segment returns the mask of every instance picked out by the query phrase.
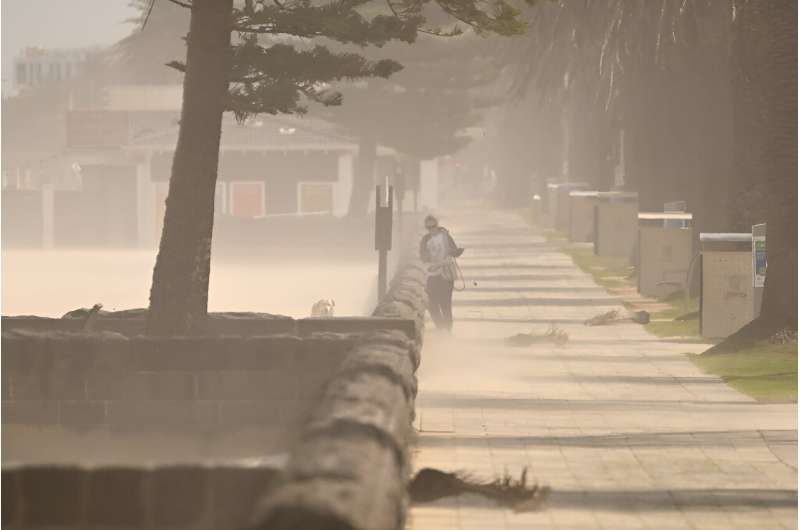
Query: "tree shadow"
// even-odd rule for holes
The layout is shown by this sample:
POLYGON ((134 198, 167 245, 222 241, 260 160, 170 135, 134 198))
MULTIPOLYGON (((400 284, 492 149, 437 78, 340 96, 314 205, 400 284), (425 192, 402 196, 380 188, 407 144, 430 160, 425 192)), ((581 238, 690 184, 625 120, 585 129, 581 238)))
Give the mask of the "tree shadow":
POLYGON ((797 507, 798 498, 796 490, 778 489, 737 489, 710 488, 701 489, 615 490, 593 491, 571 490, 558 490, 551 492, 546 507, 558 509, 619 511, 627 512, 644 510, 651 511, 669 511, 680 510, 684 511, 735 508, 757 508, 764 509, 797 507))
POLYGON ((720 431, 697 432, 685 431, 641 433, 634 432, 593 435, 542 435, 520 436, 470 436, 466 435, 426 436, 424 432, 416 439, 416 445, 423 447, 484 447, 488 445, 495 448, 544 447, 567 447, 601 449, 646 448, 684 448, 745 447, 767 445, 797 445, 797 431, 778 430, 760 431, 741 430, 735 431, 720 431))
POLYGON ((619 305, 619 301, 613 297, 593 298, 532 298, 523 297, 519 298, 500 298, 494 299, 490 298, 477 300, 453 300, 453 307, 500 307, 555 306, 574 307, 578 306, 583 307, 587 306, 610 307, 615 307, 619 305))

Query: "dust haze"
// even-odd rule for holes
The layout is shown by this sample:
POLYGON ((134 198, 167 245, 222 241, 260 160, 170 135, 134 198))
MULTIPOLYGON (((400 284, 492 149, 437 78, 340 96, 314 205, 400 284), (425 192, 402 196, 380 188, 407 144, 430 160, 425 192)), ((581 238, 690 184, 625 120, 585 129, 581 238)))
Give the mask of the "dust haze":
MULTIPOLYGON (((229 466, 237 520, 256 512, 254 528, 395 528, 412 519, 415 530, 467 525, 626 527, 694 526, 697 510, 718 528, 730 526, 729 506, 772 529, 796 519, 797 479, 797 3, 789 0, 429 0, 2 0, 2 176, 0 302, 2 317, 2 470, 11 527, 28 527, 31 521, 104 527, 108 498, 138 510, 125 491, 158 491, 116 476, 117 468, 203 478, 212 466, 229 466), (428 500, 459 495, 440 486, 471 477, 497 506, 453 499, 408 507, 412 470, 428 500), (279 476, 269 491, 257 490, 242 468, 279 476), (552 507, 541 503, 529 481, 529 468, 554 497, 552 507), (59 502, 77 511, 67 523, 59 502), (118 480, 107 496, 101 480, 118 480)), ((200 500, 166 501, 166 511, 191 509, 201 522, 223 527, 208 489, 200 500)), ((154 527, 158 515, 150 505, 133 518, 154 527)))
MULTIPOLYGON (((99 302, 109 311, 147 307, 155 251, 82 249, 50 251, 12 249, 3 251, 2 306, 4 315, 34 315, 57 317, 81 307, 89 307, 99 302)), ((265 312, 265 308, 277 308, 274 312, 297 318, 309 317, 312 304, 323 298, 335 299, 339 315, 364 316, 370 312, 375 300, 374 281, 365 285, 364 278, 376 278, 376 260, 328 261, 323 265, 311 261, 271 260, 267 258, 248 259, 239 257, 214 261, 209 292, 209 310, 213 312, 245 311, 250 312, 265 312)))

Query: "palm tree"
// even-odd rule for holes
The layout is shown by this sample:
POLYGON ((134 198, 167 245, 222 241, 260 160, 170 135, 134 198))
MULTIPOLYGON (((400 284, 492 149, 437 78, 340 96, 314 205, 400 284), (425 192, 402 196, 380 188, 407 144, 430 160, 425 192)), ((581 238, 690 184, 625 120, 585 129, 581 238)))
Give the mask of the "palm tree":
POLYGON ((351 193, 349 213, 352 217, 366 215, 369 199, 374 191, 377 144, 392 148, 417 165, 419 161, 455 153, 470 143, 463 131, 482 122, 485 108, 496 102, 487 100, 486 94, 495 83, 504 62, 495 52, 496 41, 470 33, 447 37, 422 35, 416 46, 397 44, 387 46, 381 51, 402 62, 404 69, 387 80, 370 80, 367 84, 350 85, 342 90, 347 105, 323 109, 320 114, 343 131, 360 139, 358 169, 351 193))
POLYGON ((731 92, 728 66, 730 19, 723 3, 706 0, 663 0, 659 2, 635 0, 597 0, 586 2, 561 1, 536 6, 527 51, 520 65, 517 89, 519 94, 538 93, 543 105, 561 107, 568 178, 587 181, 602 189, 611 185, 613 165, 620 162, 620 131, 625 131, 625 186, 639 193, 644 209, 660 208, 666 200, 689 199, 703 226, 724 225, 728 215, 718 194, 710 194, 707 175, 731 175, 730 155, 733 141, 730 124, 731 92))
MULTIPOLYGON (((785 325, 796 327, 796 26, 796 3, 786 1, 736 0, 731 3, 707 0, 591 0, 587 3, 562 0, 534 8, 526 52, 519 64, 518 90, 525 96, 538 92, 544 105, 556 108, 569 131, 566 148, 569 176, 575 178, 590 159, 599 168, 598 153, 615 156, 613 143, 596 151, 575 130, 591 131, 588 138, 604 134, 615 137, 617 127, 625 131, 625 185, 639 193, 643 209, 660 208, 665 200, 688 199, 698 229, 705 231, 749 231, 751 224, 768 221, 769 271, 761 317, 742 331, 741 336, 763 336, 785 325)), ((542 110, 531 107, 527 122, 536 124, 542 110)), ((551 129, 556 120, 545 121, 551 129)))
POLYGON ((767 206, 767 251, 768 269, 760 317, 732 338, 732 344, 742 338, 759 338, 766 337, 785 327, 797 330, 797 52, 797 2, 790 0, 753 0, 750 6, 757 12, 751 23, 756 24, 755 35, 767 36, 759 58, 763 67, 759 84, 764 90, 763 107, 764 111, 763 138, 761 145, 761 163, 763 167, 765 198, 767 206))

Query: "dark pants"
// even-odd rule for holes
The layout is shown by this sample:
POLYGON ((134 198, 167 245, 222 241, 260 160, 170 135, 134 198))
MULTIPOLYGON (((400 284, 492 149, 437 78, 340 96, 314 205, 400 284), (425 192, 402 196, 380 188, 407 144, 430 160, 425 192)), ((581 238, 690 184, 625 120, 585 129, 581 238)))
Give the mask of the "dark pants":
POLYGON ((429 300, 429 311, 436 327, 451 330, 453 321, 452 312, 452 297, 454 282, 443 278, 442 276, 437 275, 428 277, 426 289, 429 300))

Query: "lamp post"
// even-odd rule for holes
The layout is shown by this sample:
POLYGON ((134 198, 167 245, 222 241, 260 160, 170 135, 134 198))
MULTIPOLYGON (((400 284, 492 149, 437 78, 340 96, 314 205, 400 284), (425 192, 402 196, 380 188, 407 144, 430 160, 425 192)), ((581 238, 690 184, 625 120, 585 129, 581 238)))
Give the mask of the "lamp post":
POLYGON ((383 186, 376 186, 376 207, 375 230, 375 247, 379 254, 378 287, 378 302, 385 296, 387 290, 388 260, 388 251, 391 250, 392 238, 393 196, 393 187, 388 185, 388 176, 383 186))

